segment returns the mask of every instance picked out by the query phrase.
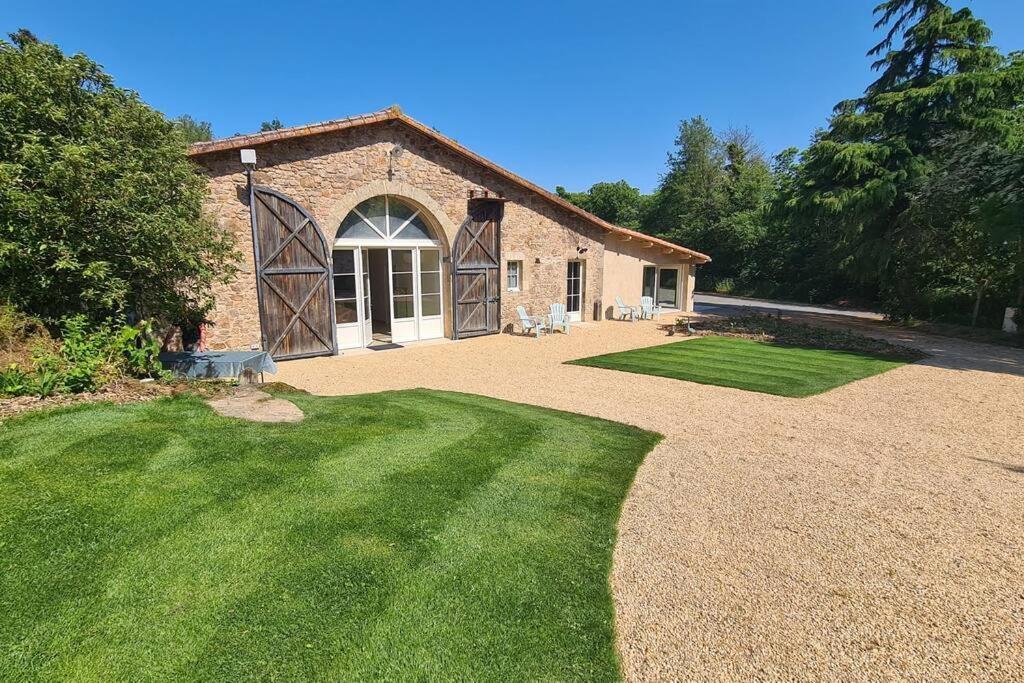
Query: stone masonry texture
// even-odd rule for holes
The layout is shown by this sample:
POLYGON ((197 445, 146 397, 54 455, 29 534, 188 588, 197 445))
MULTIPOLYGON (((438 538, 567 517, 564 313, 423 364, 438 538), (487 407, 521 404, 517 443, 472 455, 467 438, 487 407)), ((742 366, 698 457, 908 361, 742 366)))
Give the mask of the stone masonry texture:
MULTIPOLYGON (((337 215, 359 191, 385 182, 407 186, 428 197, 445 216, 429 216, 450 245, 467 214, 469 192, 484 190, 507 198, 502 226, 501 320, 504 331, 516 320, 516 306, 523 305, 531 315, 545 313, 552 302, 565 302, 567 260, 583 259, 585 284, 582 319, 591 320, 602 292, 603 230, 528 190, 455 153, 431 139, 396 122, 385 122, 331 133, 258 145, 258 165, 253 182, 281 191, 302 205, 318 222, 330 244, 344 215, 337 215), (505 292, 505 265, 508 260, 523 261, 522 291, 505 292), (393 174, 389 179, 388 152, 398 143, 406 150, 393 164, 393 174)), ((212 349, 259 347, 261 340, 246 179, 235 150, 194 157, 210 181, 207 209, 219 226, 233 235, 243 259, 236 279, 215 291, 217 305, 211 316, 214 324, 207 338, 212 349)), ((451 327, 451 299, 448 291, 445 300, 448 335, 451 327)))

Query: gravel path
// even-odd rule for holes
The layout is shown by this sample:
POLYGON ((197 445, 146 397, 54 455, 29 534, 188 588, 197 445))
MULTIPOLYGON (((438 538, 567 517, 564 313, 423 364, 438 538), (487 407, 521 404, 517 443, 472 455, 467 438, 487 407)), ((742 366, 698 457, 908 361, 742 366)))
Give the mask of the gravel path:
POLYGON ((630 680, 871 679, 1021 679, 1024 660, 1024 352, 901 333, 936 356, 811 398, 791 399, 561 363, 567 359, 671 341, 651 323, 601 323, 539 340, 505 335, 370 354, 281 363, 277 379, 325 395, 423 386, 477 393, 629 422, 667 435, 642 465, 622 514, 612 576, 623 671, 630 680))

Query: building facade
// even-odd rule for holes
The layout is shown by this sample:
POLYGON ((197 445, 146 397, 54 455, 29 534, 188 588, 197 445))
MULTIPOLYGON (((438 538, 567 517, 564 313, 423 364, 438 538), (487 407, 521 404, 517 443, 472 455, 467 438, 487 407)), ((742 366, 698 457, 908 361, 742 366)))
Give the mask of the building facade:
POLYGON ((669 310, 691 311, 695 266, 711 260, 704 254, 605 222, 483 158, 393 108, 375 114, 193 145, 189 154, 209 178, 208 213, 234 237, 243 258, 237 278, 219 290, 208 342, 212 348, 263 348, 280 358, 322 354, 377 343, 403 343, 439 337, 459 338, 518 329, 517 306, 534 315, 547 314, 552 303, 564 304, 571 320, 590 321, 612 318, 616 296, 633 305, 649 294, 669 310), (250 178, 238 155, 242 149, 256 150, 257 161, 250 178))

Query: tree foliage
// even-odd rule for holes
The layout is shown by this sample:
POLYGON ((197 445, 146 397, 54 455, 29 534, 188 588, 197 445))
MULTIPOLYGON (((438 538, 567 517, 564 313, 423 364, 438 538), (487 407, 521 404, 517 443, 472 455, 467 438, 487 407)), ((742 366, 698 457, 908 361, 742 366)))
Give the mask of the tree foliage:
POLYGON ((668 167, 651 202, 652 207, 643 225, 644 231, 674 240, 698 250, 714 253, 714 260, 704 271, 704 280, 732 280, 743 277, 752 266, 754 251, 767 232, 766 209, 771 195, 773 180, 771 170, 749 130, 731 129, 718 136, 702 117, 681 122, 675 150, 668 156, 668 167))
POLYGON ((1024 83, 1018 61, 1004 57, 989 43, 990 30, 967 9, 955 10, 941 0, 890 0, 878 6, 876 28, 887 30, 882 41, 870 50, 880 75, 861 97, 838 104, 828 129, 820 134, 804 155, 800 179, 790 200, 790 221, 825 221, 835 226, 836 265, 877 291, 893 316, 920 315, 920 272, 930 270, 922 264, 921 240, 927 237, 936 247, 947 239, 952 243, 962 237, 969 216, 924 210, 918 204, 938 197, 933 178, 940 157, 936 142, 966 132, 994 139, 1007 139, 1012 130, 1011 111, 1024 83), (920 221, 925 216, 931 217, 926 229, 920 221))
POLYGON ((278 130, 284 128, 284 124, 280 120, 280 119, 276 117, 271 120, 262 122, 260 128, 260 132, 266 132, 278 130))
POLYGON ((173 321, 202 314, 211 305, 210 284, 230 274, 235 255, 230 237, 218 230, 201 213, 207 184, 185 155, 185 143, 177 126, 140 101, 137 94, 117 87, 102 68, 82 54, 66 56, 56 46, 40 42, 25 30, 12 35, 11 42, 0 41, 0 297, 28 312, 53 320, 79 311, 95 321, 126 312, 173 321))
POLYGON ((183 115, 173 120, 174 125, 187 144, 209 141, 213 139, 213 133, 211 123, 204 121, 198 121, 187 115, 183 115))
POLYGON ((617 225, 632 228, 639 228, 650 198, 641 193, 639 189, 630 185, 624 179, 616 182, 598 182, 585 192, 570 192, 560 186, 556 187, 556 194, 601 218, 617 225))
MULTIPOLYGON (((787 149, 768 164, 748 131, 718 133, 700 116, 682 122, 662 180, 640 219, 641 229, 711 254, 714 260, 698 272, 698 287, 815 301, 853 300, 880 303, 893 318, 918 317, 999 324, 1005 305, 1024 306, 1024 55, 1003 55, 989 43, 991 31, 968 9, 955 9, 942 0, 886 0, 875 9, 881 40, 869 50, 877 76, 861 96, 838 103, 826 129, 816 132, 807 150, 787 149)), ((590 195, 565 194, 572 200, 590 207, 590 195)))

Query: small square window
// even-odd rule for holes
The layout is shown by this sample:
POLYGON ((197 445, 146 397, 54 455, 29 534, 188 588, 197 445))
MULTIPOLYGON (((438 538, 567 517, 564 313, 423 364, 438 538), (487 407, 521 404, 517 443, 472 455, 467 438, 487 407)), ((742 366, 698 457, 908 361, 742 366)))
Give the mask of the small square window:
POLYGON ((507 287, 508 291, 520 291, 521 287, 522 273, 522 261, 507 261, 507 287))

